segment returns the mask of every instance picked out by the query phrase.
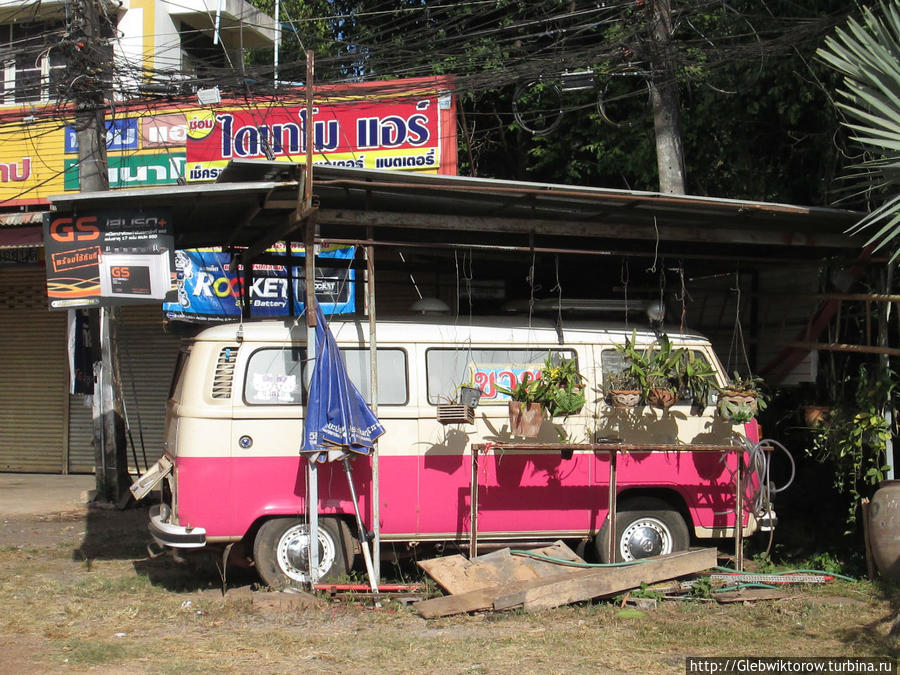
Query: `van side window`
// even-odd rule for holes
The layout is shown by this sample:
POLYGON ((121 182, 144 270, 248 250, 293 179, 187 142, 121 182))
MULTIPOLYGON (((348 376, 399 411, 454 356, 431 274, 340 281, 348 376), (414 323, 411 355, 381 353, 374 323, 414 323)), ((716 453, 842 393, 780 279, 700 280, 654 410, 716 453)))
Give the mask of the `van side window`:
POLYGON ((446 349, 433 348, 426 351, 427 388, 428 402, 435 405, 457 400, 459 386, 472 382, 484 392, 479 404, 495 402, 505 403, 510 397, 497 391, 496 385, 511 389, 527 375, 530 380, 538 377, 548 356, 569 359, 576 357, 574 350, 518 349, 484 349, 480 348, 446 349))
MULTIPOLYGON (((612 374, 619 372, 625 368, 626 364, 624 355, 612 349, 606 349, 601 352, 601 363, 603 387, 605 388, 612 374)), ((690 350, 694 359, 703 364, 708 364, 708 360, 702 352, 697 350, 690 350)), ((681 391, 679 397, 679 402, 689 402, 690 397, 688 391, 681 391)), ((715 403, 715 392, 711 392, 707 405, 715 403)))
MULTIPOLYGON (((407 357, 405 350, 395 348, 377 348, 378 405, 405 405, 408 400, 408 380, 407 357)), ((367 402, 371 403, 370 378, 370 349, 342 348, 341 351, 344 358, 349 378, 359 390, 367 402)))
MULTIPOLYGON (((256 351, 249 357, 244 388, 244 399, 248 405, 296 405, 305 401, 306 389, 306 365, 307 353, 305 348, 264 348, 256 351)), ((405 405, 408 399, 407 354, 401 349, 377 349, 378 387, 379 404, 405 405)), ((366 400, 370 401, 369 349, 342 348, 341 352, 344 358, 349 378, 360 391, 366 400)))
POLYGON ((248 361, 244 386, 244 397, 247 404, 282 405, 300 404, 303 398, 306 352, 305 348, 263 348, 252 353, 248 361))

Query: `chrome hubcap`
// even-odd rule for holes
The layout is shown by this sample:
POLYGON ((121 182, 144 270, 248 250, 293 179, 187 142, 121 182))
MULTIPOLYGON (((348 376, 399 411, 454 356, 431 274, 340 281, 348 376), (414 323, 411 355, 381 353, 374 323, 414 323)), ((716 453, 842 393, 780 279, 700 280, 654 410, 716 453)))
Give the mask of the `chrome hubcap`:
POLYGON ((620 536, 620 552, 623 559, 627 561, 665 554, 672 552, 672 538, 667 526, 661 521, 655 518, 641 518, 628 526, 620 536))
MULTIPOLYGON (((284 533, 279 541, 277 549, 277 558, 279 566, 288 577, 298 582, 307 583, 309 579, 309 527, 305 524, 299 524, 290 528, 284 533)), ((334 543, 328 535, 320 528, 318 532, 318 570, 320 578, 330 570, 335 560, 335 550, 334 543)))

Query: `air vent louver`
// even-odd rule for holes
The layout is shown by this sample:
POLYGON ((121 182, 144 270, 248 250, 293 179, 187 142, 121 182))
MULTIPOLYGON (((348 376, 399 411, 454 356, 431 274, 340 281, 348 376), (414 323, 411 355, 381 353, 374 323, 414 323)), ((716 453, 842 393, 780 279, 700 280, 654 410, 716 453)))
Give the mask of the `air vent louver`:
POLYGON ((238 349, 238 345, 223 347, 218 355, 212 389, 212 399, 230 399, 231 395, 234 372, 238 349))

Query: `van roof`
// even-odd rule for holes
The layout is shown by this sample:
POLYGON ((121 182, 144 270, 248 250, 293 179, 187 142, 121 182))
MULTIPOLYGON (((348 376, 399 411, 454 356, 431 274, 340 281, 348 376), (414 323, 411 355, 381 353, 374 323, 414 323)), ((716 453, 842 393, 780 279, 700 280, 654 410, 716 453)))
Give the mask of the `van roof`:
MULTIPOLYGON (((654 331, 621 322, 567 321, 562 322, 562 342, 555 323, 545 318, 532 318, 530 325, 526 316, 486 316, 460 317, 415 315, 395 318, 378 318, 376 340, 383 342, 494 343, 498 342, 559 344, 592 343, 600 341, 621 342, 637 330, 637 342, 647 344, 657 337, 654 331)), ((256 320, 224 323, 204 330, 193 339, 200 341, 230 342, 238 340, 239 332, 243 340, 259 342, 305 342, 306 336, 305 318, 293 320, 256 320)), ((368 341, 369 327, 368 318, 334 316, 328 319, 332 332, 339 343, 354 343, 363 345, 368 341)), ((673 343, 709 343, 705 336, 692 332, 680 332, 676 326, 664 329, 673 343)))

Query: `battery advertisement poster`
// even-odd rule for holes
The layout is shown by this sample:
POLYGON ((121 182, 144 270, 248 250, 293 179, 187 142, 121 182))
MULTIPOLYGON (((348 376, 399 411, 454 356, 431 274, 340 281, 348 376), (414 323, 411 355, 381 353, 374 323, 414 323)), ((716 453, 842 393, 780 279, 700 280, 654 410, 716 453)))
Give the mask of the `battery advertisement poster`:
MULTIPOLYGON (((239 265, 232 267, 232 255, 217 248, 177 251, 175 257, 177 299, 163 303, 163 309, 169 319, 198 322, 218 322, 232 320, 240 316, 242 299, 246 296, 250 306, 250 314, 253 318, 298 316, 305 310, 305 271, 303 266, 261 265, 255 263, 249 292, 245 293, 243 268, 239 265)), ((323 264, 321 260, 316 264, 315 291, 317 299, 326 314, 351 313, 355 311, 355 275, 350 266, 354 256, 354 248, 349 246, 334 246, 318 251, 317 258, 333 258, 334 265, 323 264)), ((284 253, 276 248, 275 253, 284 253)))
POLYGON ((101 210, 85 215, 46 213, 43 218, 48 300, 50 309, 65 309, 132 304, 162 301, 173 288, 174 249, 169 209, 155 209, 137 213, 120 210, 101 210))

